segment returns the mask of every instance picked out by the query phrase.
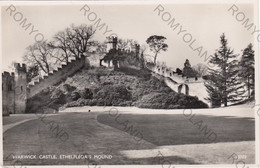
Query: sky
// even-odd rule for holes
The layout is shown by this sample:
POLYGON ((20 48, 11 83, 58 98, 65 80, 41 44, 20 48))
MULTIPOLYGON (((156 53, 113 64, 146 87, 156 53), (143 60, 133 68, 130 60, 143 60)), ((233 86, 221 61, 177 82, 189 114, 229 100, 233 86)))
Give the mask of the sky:
MULTIPOLYGON (((245 48, 250 43, 254 43, 254 37, 240 22, 236 20, 236 16, 232 16, 232 12, 227 10, 232 6, 232 3, 220 4, 216 4, 212 3, 208 4, 192 4, 188 3, 182 4, 175 3, 169 4, 161 4, 161 14, 156 8, 159 4, 130 4, 126 5, 114 4, 96 4, 86 2, 81 5, 61 5, 29 6, 15 6, 15 10, 11 15, 10 10, 6 10, 8 6, 2 7, 1 17, 2 21, 2 71, 8 69, 13 62, 21 62, 27 47, 35 42, 35 35, 40 32, 44 37, 44 39, 51 40, 56 33, 61 31, 73 24, 77 25, 84 24, 90 25, 99 19, 101 24, 104 22, 110 32, 104 33, 106 29, 105 27, 97 31, 93 39, 100 41, 104 41, 107 35, 111 33, 116 33, 120 39, 134 39, 140 44, 146 44, 146 39, 152 35, 161 35, 167 38, 166 42, 169 46, 167 52, 161 52, 158 56, 158 61, 164 61, 170 67, 174 69, 178 67, 182 68, 186 59, 189 59, 192 66, 201 63, 206 64, 203 57, 199 57, 197 52, 190 48, 188 43, 183 40, 184 34, 188 33, 191 34, 184 37, 188 40, 191 36, 194 41, 192 48, 203 47, 202 52, 207 51, 209 55, 213 54, 220 46, 220 35, 224 32, 227 38, 229 46, 233 49, 236 54, 241 54, 241 50, 245 48), (27 18, 27 23, 33 24, 27 30, 21 25, 21 21, 14 21, 21 19, 27 18), (175 18, 175 23, 179 23, 180 26, 173 30, 168 23, 175 18), (84 7, 88 10, 84 16, 84 10, 80 11, 85 3, 90 8, 84 7), (33 25, 35 32, 30 34, 33 25), (178 33, 181 27, 184 32, 178 33)), ((249 23, 254 23, 254 11, 253 4, 236 4, 239 10, 244 13, 245 18, 249 18, 249 23)), ((38 34, 36 39, 40 40, 42 36, 38 34)))

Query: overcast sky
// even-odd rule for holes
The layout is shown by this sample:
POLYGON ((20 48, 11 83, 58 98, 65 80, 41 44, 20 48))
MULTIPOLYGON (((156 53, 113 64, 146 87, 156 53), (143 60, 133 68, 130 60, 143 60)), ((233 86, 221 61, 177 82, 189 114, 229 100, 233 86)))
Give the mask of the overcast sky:
MULTIPOLYGON (((185 36, 187 41, 191 35, 193 40, 197 40, 193 43, 192 48, 203 47, 202 52, 207 51, 209 55, 214 53, 215 49, 220 48, 220 35, 225 32, 230 47, 234 49, 235 53, 241 54, 241 50, 245 48, 249 43, 253 43, 254 38, 251 34, 252 31, 247 31, 236 19, 229 10, 233 3, 226 4, 162 4, 164 9, 158 17, 158 10, 154 10, 159 4, 145 5, 95 5, 87 3, 90 9, 84 17, 84 10, 79 11, 83 5, 43 6, 15 6, 16 10, 10 17, 10 11, 4 10, 8 7, 2 7, 2 61, 3 63, 2 70, 6 70, 9 65, 14 61, 18 62, 22 62, 22 57, 25 53, 25 48, 34 43, 36 33, 42 33, 46 39, 51 39, 55 33, 63 30, 68 27, 73 23, 76 25, 83 24, 94 24, 88 18, 89 12, 95 12, 90 15, 90 19, 94 19, 96 13, 97 19, 101 19, 101 23, 105 23, 111 33, 116 33, 121 38, 128 38, 136 40, 141 44, 145 44, 146 39, 152 35, 161 35, 167 38, 166 42, 169 46, 168 51, 160 53, 158 57, 158 61, 165 61, 167 65, 175 69, 178 67, 182 68, 186 58, 189 59, 192 66, 200 62, 204 63, 204 57, 200 58, 197 51, 193 51, 189 46, 190 43, 183 42, 183 35, 188 32, 190 35, 185 36), (14 20, 13 16, 17 12, 21 12, 23 18, 27 18, 27 22, 32 23, 34 30, 39 30, 29 35, 31 27, 26 30, 21 26, 19 21, 14 20), (170 28, 169 21, 163 21, 170 17, 182 26, 182 30, 187 30, 179 34, 180 26, 174 30, 170 28), (168 13, 163 15, 166 11, 168 13)), ((243 12, 246 18, 249 18, 249 23, 254 22, 254 9, 252 4, 236 4, 239 10, 243 12)), ((105 27, 97 31, 94 40, 103 41, 106 35, 110 35, 110 32, 104 35, 105 27)), ((15 18, 19 20, 19 15, 18 13, 15 18)), ((36 37, 40 40, 40 34, 36 37)))

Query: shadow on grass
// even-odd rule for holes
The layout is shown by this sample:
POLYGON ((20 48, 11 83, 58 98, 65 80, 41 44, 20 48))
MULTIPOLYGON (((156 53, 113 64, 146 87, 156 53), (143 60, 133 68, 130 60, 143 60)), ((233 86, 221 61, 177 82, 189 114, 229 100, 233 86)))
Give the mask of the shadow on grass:
POLYGON ((214 116, 196 115, 191 121, 186 117, 182 115, 144 115, 122 114, 115 121, 115 118, 108 114, 100 114, 97 118, 98 122, 108 125, 119 130, 124 131, 125 126, 119 123, 126 121, 129 121, 129 125, 133 125, 134 128, 143 134, 143 139, 154 144, 158 146, 167 145, 195 144, 213 143, 199 130, 198 126, 193 124, 195 122, 202 121, 202 127, 207 124, 207 129, 215 132, 217 136, 216 142, 227 142, 248 141, 255 140, 255 121, 250 118, 229 118, 218 116, 214 116))

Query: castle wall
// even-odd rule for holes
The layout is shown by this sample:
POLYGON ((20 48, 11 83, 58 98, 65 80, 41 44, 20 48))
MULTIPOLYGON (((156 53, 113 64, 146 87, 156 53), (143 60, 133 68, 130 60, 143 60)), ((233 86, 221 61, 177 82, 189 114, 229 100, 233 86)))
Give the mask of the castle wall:
POLYGON ((33 85, 29 85, 28 92, 28 98, 30 98, 50 86, 54 85, 58 83, 62 80, 73 74, 80 69, 85 66, 85 57, 80 57, 82 58, 77 58, 76 60, 72 60, 71 62, 66 65, 63 65, 62 68, 58 68, 58 70, 57 71, 53 71, 53 74, 49 74, 49 75, 44 77, 44 79, 41 79, 33 85))
MULTIPOLYGON (((189 95, 194 96, 196 96, 202 101, 210 106, 210 105, 206 100, 205 102, 205 98, 207 98, 208 94, 205 87, 204 82, 202 78, 198 78, 196 81, 195 78, 188 78, 188 80, 185 76, 179 75, 178 74, 168 70, 167 72, 166 68, 160 67, 154 67, 150 69, 153 72, 152 75, 161 80, 164 78, 164 80, 167 86, 169 86, 173 91, 178 92, 178 87, 183 84, 185 84, 188 86, 189 90, 189 95)), ((181 91, 181 93, 186 94, 186 91, 184 87, 181 91)))
POLYGON ((17 63, 13 66, 15 66, 15 86, 14 90, 15 94, 15 113, 18 114, 25 113, 27 97, 27 82, 26 65, 24 64, 23 63, 21 67, 19 63, 17 63))
POLYGON ((88 53, 88 56, 86 58, 86 66, 90 66, 99 67, 100 65, 100 61, 101 55, 97 53, 88 53), (88 62, 90 63, 87 63, 88 62))
POLYGON ((7 72, 3 72, 5 73, 2 73, 2 111, 4 116, 9 116, 7 115, 15 113, 14 105, 15 101, 14 94, 15 93, 14 90, 14 74, 11 74, 7 72))
POLYGON ((171 78, 173 80, 178 83, 200 83, 202 82, 203 84, 203 79, 200 77, 199 76, 196 80, 195 77, 192 77, 188 78, 184 76, 180 75, 179 75, 175 72, 168 70, 164 67, 157 67, 159 66, 155 67, 151 69, 150 70, 157 74, 162 75, 162 76, 171 78))

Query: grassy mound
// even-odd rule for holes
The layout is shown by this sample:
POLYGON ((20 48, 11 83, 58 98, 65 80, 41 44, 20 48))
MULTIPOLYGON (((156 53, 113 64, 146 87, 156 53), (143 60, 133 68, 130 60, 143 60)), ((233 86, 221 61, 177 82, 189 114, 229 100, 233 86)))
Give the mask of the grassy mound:
POLYGON ((30 112, 35 112, 36 109, 43 107, 55 108, 56 111, 58 107, 65 106, 65 107, 86 106, 136 106, 142 108, 171 109, 182 108, 207 108, 208 106, 196 97, 188 96, 182 94, 178 94, 170 89, 165 83, 163 78, 159 79, 151 75, 150 70, 139 70, 123 68, 118 71, 114 71, 104 67, 94 67, 96 68, 83 69, 56 86, 53 86, 32 98, 28 103, 30 112))

